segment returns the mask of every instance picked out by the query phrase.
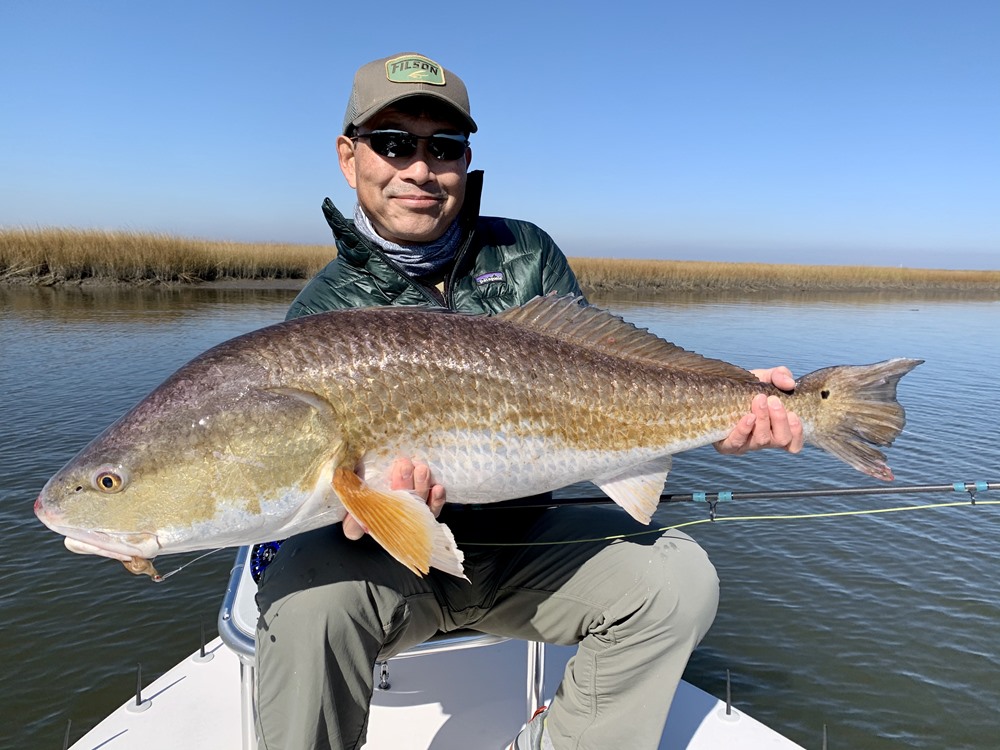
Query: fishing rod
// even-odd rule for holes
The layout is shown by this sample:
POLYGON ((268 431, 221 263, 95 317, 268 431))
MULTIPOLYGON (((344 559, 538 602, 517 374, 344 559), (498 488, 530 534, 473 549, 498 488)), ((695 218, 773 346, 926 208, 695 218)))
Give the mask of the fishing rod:
MULTIPOLYGON (((489 546, 510 547, 558 545, 623 539, 716 521, 718 502, 723 501, 774 498, 810 498, 824 496, 839 496, 942 492, 962 493, 968 495, 968 500, 927 505, 907 505, 894 507, 788 515, 742 516, 724 516, 719 521, 758 521, 826 518, 844 516, 856 516, 976 504, 977 493, 1000 488, 1000 482, 972 481, 947 484, 925 484, 893 487, 815 488, 800 490, 771 490, 747 492, 696 492, 685 494, 665 494, 660 496, 660 503, 703 502, 707 504, 709 512, 708 518, 671 524, 658 528, 648 528, 641 531, 591 539, 562 540, 558 541, 500 543, 459 541, 459 546, 489 546)), ((555 499, 538 497, 501 503, 485 507, 529 508, 613 503, 610 497, 563 497, 555 499)), ((983 505, 1000 505, 1000 500, 983 500, 983 505)))
MULTIPOLYGON (((687 502, 706 502, 713 505, 719 502, 765 499, 789 499, 841 496, 946 492, 956 492, 970 495, 970 503, 975 504, 977 493, 1000 489, 1000 482, 982 481, 972 481, 947 484, 926 484, 902 486, 877 486, 850 488, 818 488, 789 490, 694 492, 684 494, 668 493, 660 496, 659 503, 664 504, 687 502)), ((535 498, 499 503, 495 507, 516 508, 545 507, 555 503, 583 505, 606 504, 614 502, 609 496, 574 497, 562 496, 555 499, 535 498)))
MULTIPOLYGON (((834 496, 951 492, 967 494, 972 505, 976 504, 977 493, 1000 489, 1000 482, 972 481, 947 484, 928 484, 901 486, 879 486, 848 488, 816 488, 797 490, 787 490, 696 492, 684 494, 661 494, 658 503, 705 502, 709 509, 709 521, 715 521, 718 502, 742 500, 808 498, 834 496)), ((493 509, 520 509, 558 506, 610 504, 614 502, 610 497, 604 495, 585 497, 560 497, 540 496, 485 505, 464 506, 466 510, 493 509)), ((250 567, 254 581, 258 581, 263 571, 275 556, 282 541, 252 545, 250 567)), ((495 544, 474 542, 460 542, 464 546, 530 546, 578 543, 591 540, 568 540, 563 542, 512 543, 495 544)), ((634 534, 616 535, 618 539, 696 524, 704 521, 695 521, 660 529, 652 529, 634 534)), ((179 571, 174 571, 154 579, 160 581, 179 571)), ((863 514, 873 511, 853 511, 845 514, 863 514)))

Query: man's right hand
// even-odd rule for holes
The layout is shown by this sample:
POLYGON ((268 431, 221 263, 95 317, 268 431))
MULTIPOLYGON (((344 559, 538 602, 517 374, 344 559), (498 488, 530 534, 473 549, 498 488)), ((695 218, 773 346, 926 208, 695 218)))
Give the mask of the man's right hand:
MULTIPOLYGON (((434 483, 429 467, 423 462, 415 463, 408 458, 397 458, 390 469, 390 487, 394 490, 404 490, 415 492, 425 500, 435 518, 438 517, 446 501, 446 492, 442 485, 434 483)), ((348 539, 357 540, 362 538, 368 530, 349 513, 342 522, 343 532, 348 539)))

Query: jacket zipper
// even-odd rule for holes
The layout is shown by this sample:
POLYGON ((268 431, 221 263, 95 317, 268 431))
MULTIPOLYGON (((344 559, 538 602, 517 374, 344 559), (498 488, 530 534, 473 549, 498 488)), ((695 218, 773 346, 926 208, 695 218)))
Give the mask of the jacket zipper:
POLYGON ((455 311, 454 294, 454 282, 457 276, 457 272, 465 253, 471 244, 475 231, 474 226, 467 234, 463 243, 456 254, 452 268, 446 280, 445 293, 445 300, 447 308, 455 311))
MULTIPOLYGON (((388 266, 393 270, 410 286, 419 291, 421 295, 436 307, 440 306, 440 301, 422 285, 413 279, 397 264, 387 256, 376 246, 367 239, 355 231, 358 241, 377 256, 388 266)), ((467 233, 456 255, 450 272, 446 280, 446 286, 444 292, 445 307, 454 311, 454 297, 453 293, 454 283, 461 260, 471 243, 475 230, 473 226, 467 233)))
POLYGON ((428 291, 420 284, 414 280, 397 264, 389 258, 377 247, 371 243, 358 233, 358 240, 367 248, 377 256, 410 286, 417 290, 425 299, 436 307, 440 306, 440 302, 428 291))

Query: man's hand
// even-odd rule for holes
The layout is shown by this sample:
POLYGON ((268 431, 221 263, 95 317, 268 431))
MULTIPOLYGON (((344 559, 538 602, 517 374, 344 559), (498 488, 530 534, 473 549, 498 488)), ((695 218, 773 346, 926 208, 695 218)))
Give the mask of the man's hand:
MULTIPOLYGON (((759 394, 752 401, 750 414, 744 416, 728 436, 715 444, 716 450, 723 454, 740 454, 765 448, 780 448, 794 454, 802 450, 804 440, 801 422, 795 413, 787 412, 779 397, 759 394)), ((750 371, 763 382, 771 384, 782 390, 792 390, 796 384, 792 375, 786 366, 750 371)))
MULTIPOLYGON (((390 476, 390 485, 392 490, 404 490, 413 491, 420 495, 427 503, 435 518, 438 517, 446 501, 445 488, 439 484, 434 484, 429 467, 423 463, 415 463, 407 458, 397 458, 392 465, 390 476)), ((343 530, 346 537, 353 540, 358 540, 367 533, 367 529, 358 522, 352 515, 348 514, 342 522, 343 530)))

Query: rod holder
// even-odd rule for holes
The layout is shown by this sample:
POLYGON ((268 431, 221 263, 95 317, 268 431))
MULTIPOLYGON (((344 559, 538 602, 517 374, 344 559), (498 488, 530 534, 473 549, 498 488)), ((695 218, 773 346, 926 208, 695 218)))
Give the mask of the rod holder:
POLYGON ((722 721, 735 723, 741 721, 741 715, 739 711, 733 709, 732 700, 732 693, 731 670, 726 668, 725 706, 717 708, 715 712, 715 716, 722 721))
POLYGON ((732 714, 732 704, 731 681, 731 673, 730 669, 726 669, 726 715, 728 716, 732 714))
POLYGON ((214 657, 214 653, 206 651, 206 636, 204 618, 200 622, 200 649, 196 654, 192 656, 192 661, 199 663, 206 663, 211 661, 214 657))
POLYGON ((127 705, 126 710, 133 713, 143 712, 149 708, 152 703, 148 700, 143 700, 142 695, 142 676, 141 663, 137 663, 136 678, 136 688, 135 701, 127 705))

